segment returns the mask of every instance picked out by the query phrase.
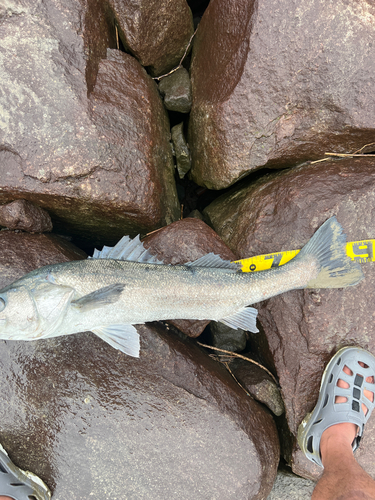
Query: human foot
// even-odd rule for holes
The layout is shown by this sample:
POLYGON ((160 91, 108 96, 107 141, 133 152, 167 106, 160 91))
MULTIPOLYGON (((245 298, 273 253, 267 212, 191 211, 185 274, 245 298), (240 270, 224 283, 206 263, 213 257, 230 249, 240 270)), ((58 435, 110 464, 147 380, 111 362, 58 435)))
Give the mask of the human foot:
POLYGON ((317 405, 311 414, 307 415, 298 430, 298 442, 301 448, 309 459, 323 467, 321 455, 324 456, 326 443, 332 442, 333 437, 347 443, 354 450, 358 447, 363 431, 364 425, 367 421, 374 406, 375 358, 368 352, 360 348, 346 347, 337 352, 327 366, 322 378, 321 388, 317 405), (346 424, 338 426, 336 424, 346 424))

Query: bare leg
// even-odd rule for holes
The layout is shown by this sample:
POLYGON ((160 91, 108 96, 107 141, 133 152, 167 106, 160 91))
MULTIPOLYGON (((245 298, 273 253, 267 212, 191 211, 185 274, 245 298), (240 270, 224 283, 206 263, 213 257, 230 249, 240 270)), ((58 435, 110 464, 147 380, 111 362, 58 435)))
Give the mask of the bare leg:
MULTIPOLYGON (((320 445, 320 449, 324 471, 312 495, 312 500, 375 500, 375 482, 358 464, 355 459, 352 450, 352 443, 357 433, 357 427, 351 423, 341 423, 330 427, 324 431, 321 438, 320 445)), ((365 391, 365 396, 373 402, 374 397, 373 392, 365 391)), ((341 387, 347 387, 346 382, 339 380, 337 385, 341 387)), ((346 402, 346 398, 338 397, 336 403, 346 402)), ((348 370, 346 366, 343 370, 350 375, 350 370, 348 370)), ((368 377, 367 381, 373 383, 372 377, 368 377)), ((364 412, 367 413, 367 408, 363 407, 364 412)))

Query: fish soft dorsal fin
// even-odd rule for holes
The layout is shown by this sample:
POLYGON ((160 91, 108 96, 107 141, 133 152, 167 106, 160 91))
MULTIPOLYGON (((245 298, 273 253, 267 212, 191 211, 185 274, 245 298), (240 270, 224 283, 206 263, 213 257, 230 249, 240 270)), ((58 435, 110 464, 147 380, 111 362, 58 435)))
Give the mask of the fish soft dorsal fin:
POLYGON ((256 326, 256 321, 258 310, 252 307, 247 307, 243 309, 228 317, 222 318, 219 321, 230 327, 234 329, 240 329, 254 333, 260 332, 256 326))
POLYGON ((183 265, 193 267, 204 267, 217 268, 230 269, 234 271, 239 271, 241 268, 241 264, 232 262, 231 261, 222 259, 220 256, 213 253, 209 253, 192 262, 189 262, 183 265))
POLYGON ((112 259, 123 260, 153 264, 163 264, 163 261, 158 260, 149 250, 144 248, 143 244, 140 240, 139 234, 133 240, 129 236, 125 236, 113 247, 104 246, 100 252, 96 248, 91 258, 100 259, 112 259))

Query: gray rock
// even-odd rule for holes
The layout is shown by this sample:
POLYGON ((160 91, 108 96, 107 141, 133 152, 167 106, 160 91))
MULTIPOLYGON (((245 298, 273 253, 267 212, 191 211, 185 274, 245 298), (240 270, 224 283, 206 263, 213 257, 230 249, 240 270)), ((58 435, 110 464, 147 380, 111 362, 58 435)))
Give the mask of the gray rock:
POLYGON ((210 326, 212 339, 212 345, 218 348, 226 350, 233 352, 239 352, 243 351, 246 347, 246 332, 242 330, 238 329, 233 329, 221 323, 216 322, 212 322, 210 326))
POLYGON ((278 387, 275 382, 265 370, 249 361, 237 358, 234 358, 230 364, 230 368, 235 377, 242 386, 258 401, 264 404, 277 416, 281 416, 285 411, 284 404, 278 387))
POLYGON ((115 50, 107 52, 103 45, 111 46, 108 23, 98 21, 106 18, 98 2, 89 1, 84 5, 78 0, 66 0, 63 9, 57 0, 42 2, 25 0, 14 16, 9 8, 2 18, 2 50, 0 56, 0 106, 2 121, 0 132, 0 202, 4 203, 19 198, 24 198, 48 210, 54 222, 55 229, 86 236, 96 237, 100 242, 113 243, 125 233, 147 232, 179 218, 179 207, 174 180, 173 158, 170 149, 170 131, 168 119, 155 83, 133 57, 115 50), (94 27, 91 22, 93 16, 99 17, 94 27))
POLYGON ((299 477, 285 470, 279 470, 277 474, 275 482, 271 492, 267 498, 267 500, 310 500, 316 483, 313 481, 299 477))
POLYGON ((192 94, 190 78, 188 71, 184 68, 179 68, 178 70, 167 76, 161 79, 158 88, 164 99, 164 105, 169 110, 184 113, 190 113, 192 102, 192 94))
POLYGON ((225 188, 260 167, 280 168, 296 165, 308 160, 317 160, 323 157, 325 152, 354 152, 366 144, 374 142, 374 129, 375 99, 374 93, 375 65, 373 54, 373 42, 375 34, 375 4, 364 0, 348 5, 346 0, 341 0, 332 4, 316 0, 306 3, 287 1, 282 4, 277 0, 261 0, 256 3, 245 0, 218 0, 210 3, 202 18, 194 41, 191 74, 193 94, 193 105, 189 122, 189 142, 192 152, 192 178, 198 184, 213 189, 225 188))
POLYGON ((191 166, 191 160, 190 151, 183 132, 183 127, 184 125, 182 121, 181 123, 171 128, 171 133, 172 141, 174 148, 175 155, 176 159, 177 169, 180 178, 183 178, 188 171, 190 170, 191 166))
MULTIPOLYGON (((205 211, 217 233, 238 254, 239 258, 301 248, 324 221, 335 214, 342 225, 348 241, 358 241, 374 238, 372 214, 375 208, 375 174, 373 157, 325 162, 302 166, 267 176, 239 190, 233 190, 214 201, 205 211)), ((254 340, 262 339, 263 346, 262 350, 272 361, 276 369, 286 410, 286 418, 291 434, 296 437, 299 425, 307 413, 312 410, 317 400, 323 370, 335 351, 346 345, 358 345, 375 353, 375 333, 373 303, 369 298, 375 295, 375 263, 363 264, 364 280, 355 286, 342 289, 311 289, 290 291, 258 304, 258 319, 265 333, 265 339, 259 333, 254 340)), ((355 457, 371 476, 375 477, 373 454, 375 443, 375 420, 370 420, 366 426, 364 438, 355 457)), ((293 471, 308 478, 317 478, 321 470, 305 457, 294 441, 289 439, 289 450, 283 449, 286 457, 292 457, 293 471)))

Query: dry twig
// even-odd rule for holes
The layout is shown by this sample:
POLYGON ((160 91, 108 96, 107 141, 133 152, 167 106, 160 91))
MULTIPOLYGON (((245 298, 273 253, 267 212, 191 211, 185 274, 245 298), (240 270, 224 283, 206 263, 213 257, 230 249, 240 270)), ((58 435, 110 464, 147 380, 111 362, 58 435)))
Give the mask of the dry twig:
POLYGON ((234 357, 239 357, 237 358, 243 359, 261 368, 269 374, 278 386, 278 382, 274 376, 267 368, 253 360, 237 353, 236 353, 218 348, 200 343, 201 342, 197 342, 197 344, 203 347, 228 354, 234 357))
POLYGON ((172 74, 182 67, 182 64, 189 50, 193 39, 196 33, 198 28, 196 28, 196 29, 190 38, 186 48, 182 57, 177 67, 174 68, 169 72, 168 73, 157 77, 153 77, 154 80, 160 81, 161 79, 166 77, 172 74))

